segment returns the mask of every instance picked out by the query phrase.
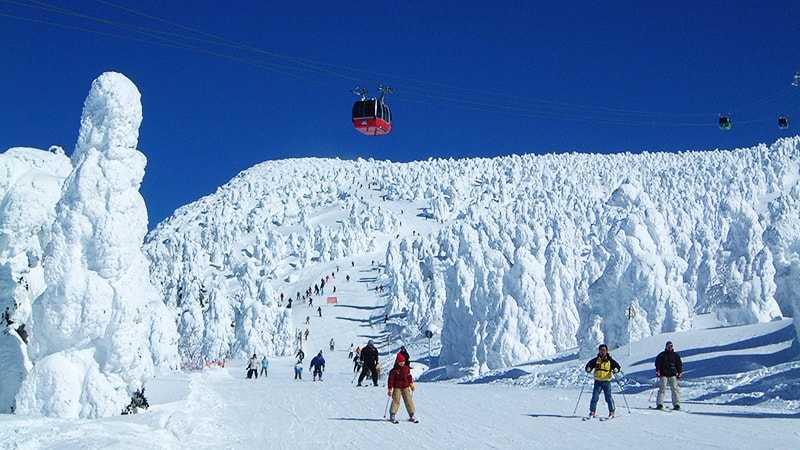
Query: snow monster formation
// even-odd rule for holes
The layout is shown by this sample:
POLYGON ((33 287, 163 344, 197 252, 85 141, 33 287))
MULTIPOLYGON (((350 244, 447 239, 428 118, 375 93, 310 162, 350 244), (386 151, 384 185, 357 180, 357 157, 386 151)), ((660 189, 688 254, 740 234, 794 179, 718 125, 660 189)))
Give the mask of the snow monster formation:
POLYGON ((119 414, 158 366, 175 367, 177 363, 175 326, 168 311, 150 282, 147 262, 141 249, 147 226, 146 207, 139 191, 147 159, 136 148, 142 116, 140 94, 134 84, 122 74, 108 72, 94 81, 84 105, 78 142, 71 158, 73 170, 64 182, 44 260, 46 290, 33 304, 32 313, 30 352, 34 365, 17 394, 16 413, 65 417, 95 418, 119 414))
POLYGON ((32 303, 43 291, 45 287, 43 267, 41 263, 44 248, 49 240, 50 227, 55 217, 55 206, 60 197, 62 183, 71 171, 70 161, 61 148, 54 146, 48 151, 29 148, 12 148, 0 155, 0 315, 0 360, 4 366, 0 373, 0 413, 14 412, 16 395, 31 366, 27 353, 26 339, 28 334, 32 303))

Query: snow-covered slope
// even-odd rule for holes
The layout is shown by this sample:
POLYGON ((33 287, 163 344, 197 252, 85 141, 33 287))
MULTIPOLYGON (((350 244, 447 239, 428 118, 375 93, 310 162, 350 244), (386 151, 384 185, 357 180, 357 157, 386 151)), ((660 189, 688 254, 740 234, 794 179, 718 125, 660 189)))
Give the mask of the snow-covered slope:
POLYGON ((251 353, 285 355, 292 352, 291 338, 294 328, 287 306, 289 301, 298 302, 303 295, 298 291, 286 290, 309 265, 372 252, 376 249, 376 239, 385 234, 394 232, 400 225, 398 217, 390 211, 381 210, 380 203, 364 200, 365 173, 381 163, 307 159, 263 163, 240 174, 213 194, 180 209, 148 235, 145 249, 151 261, 152 278, 160 285, 165 302, 176 311, 180 339, 179 348, 184 364, 196 366, 204 361, 251 353))
POLYGON ((301 272, 325 261, 346 261, 351 255, 378 254, 384 270, 378 276, 388 295, 385 314, 393 318, 404 338, 416 338, 431 329, 442 346, 440 362, 452 367, 451 375, 476 373, 545 357, 580 345, 586 354, 603 340, 613 347, 628 343, 627 310, 633 306, 630 334, 634 341, 661 333, 686 329, 695 314, 712 312, 723 325, 742 325, 796 315, 800 261, 798 218, 800 137, 745 149, 686 152, 600 155, 574 154, 512 156, 487 159, 431 160, 411 163, 306 159, 266 162, 241 173, 215 193, 182 208, 146 237, 152 275, 178 319, 184 363, 261 351, 271 354, 286 354, 292 322, 281 310, 298 292, 286 291, 301 272), (251 327, 253 316, 269 326, 251 327))

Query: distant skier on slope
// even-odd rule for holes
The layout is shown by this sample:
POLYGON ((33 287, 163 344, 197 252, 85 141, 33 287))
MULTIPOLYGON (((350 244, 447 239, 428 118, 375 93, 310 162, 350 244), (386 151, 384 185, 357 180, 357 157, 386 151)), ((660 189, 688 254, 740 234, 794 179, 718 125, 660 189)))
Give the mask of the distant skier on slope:
POLYGON ((322 312, 321 307, 318 307, 317 310, 318 314, 321 319, 322 316, 322 312))
POLYGON ((362 362, 359 355, 357 354, 353 357, 354 367, 354 373, 359 372, 362 368, 362 362))
POLYGON ((329 345, 330 351, 334 351, 335 345, 335 343, 334 338, 331 338, 329 345))
POLYGON ((667 386, 669 384, 671 391, 673 410, 680 410, 680 390, 678 382, 682 377, 682 362, 678 353, 674 351, 672 342, 668 341, 665 346, 665 350, 658 354, 655 361, 656 375, 659 381, 659 389, 657 399, 657 409, 663 409, 663 404, 667 386))
POLYGON ((373 381, 374 386, 378 387, 378 362, 379 356, 378 351, 375 347, 373 341, 369 339, 367 346, 361 350, 360 356, 363 364, 363 368, 359 377, 357 386, 361 386, 362 382, 369 372, 373 381))
POLYGON ((590 417, 596 417, 596 409, 600 392, 603 391, 605 399, 609 412, 609 417, 614 417, 615 408, 613 399, 611 393, 611 382, 613 375, 621 370, 620 366, 611 356, 608 352, 608 348, 605 344, 601 344, 598 349, 598 355, 586 364, 585 369, 588 374, 594 371, 594 385, 590 405, 590 417))
POLYGON ((394 423, 398 423, 396 415, 400 407, 400 403, 401 397, 409 416, 409 421, 416 423, 417 419, 414 417, 415 411, 415 407, 412 396, 412 392, 416 389, 409 368, 406 364, 406 358, 400 353, 398 353, 396 359, 393 369, 389 372, 388 379, 388 389, 387 394, 392 400, 390 410, 390 416, 389 420, 394 423))
POLYGON ((258 375, 259 361, 255 353, 254 353, 250 359, 247 368, 247 378, 250 379, 254 378, 257 379, 258 375))
POLYGON ((348 359, 352 359, 353 357, 354 350, 354 346, 352 342, 349 347, 348 358, 348 359))
POLYGON ((317 378, 319 378, 319 381, 322 381, 322 377, 325 367, 325 361, 323 357, 323 353, 321 349, 317 356, 313 358, 310 364, 310 370, 314 369, 313 370, 313 381, 317 381, 317 378))
POLYGON ((294 367, 294 379, 297 380, 302 380, 302 375, 303 367, 301 361, 297 361, 294 367))
POLYGON ((301 350, 300 348, 296 354, 296 357, 300 363, 302 363, 305 356, 304 351, 303 353, 302 347, 301 350))
POLYGON ((261 375, 265 377, 266 378, 268 374, 269 361, 265 355, 262 359, 261 362, 261 375))

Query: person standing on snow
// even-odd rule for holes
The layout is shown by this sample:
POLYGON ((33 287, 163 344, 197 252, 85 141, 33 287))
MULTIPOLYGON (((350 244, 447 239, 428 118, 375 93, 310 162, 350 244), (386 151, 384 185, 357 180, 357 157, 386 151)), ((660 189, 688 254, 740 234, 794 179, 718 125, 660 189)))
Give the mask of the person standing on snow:
POLYGON ((354 373, 359 372, 362 368, 362 363, 359 355, 357 354, 353 357, 354 367, 354 373))
POLYGON ((330 343, 329 341, 329 345, 330 351, 334 352, 335 344, 334 338, 331 338, 330 343))
POLYGON ((354 349, 353 344, 352 342, 349 348, 348 359, 352 359, 353 357, 354 349))
POLYGON ((609 411, 609 417, 614 417, 615 405, 611 393, 611 382, 613 375, 621 370, 621 366, 614 360, 608 352, 608 348, 605 344, 601 344, 598 349, 598 355, 587 363, 585 369, 588 374, 594 371, 594 385, 590 405, 590 417, 596 417, 596 409, 600 392, 604 393, 605 400, 609 411))
POLYGON ((318 307, 317 311, 320 318, 322 317, 322 313, 321 306, 318 306, 318 307))
POLYGON ((313 370, 313 381, 317 381, 317 376, 319 379, 319 381, 322 381, 322 377, 325 367, 325 362, 321 349, 317 356, 313 358, 310 364, 310 370, 314 369, 313 370))
POLYGON ((678 353, 674 351, 672 342, 668 341, 665 346, 665 350, 658 354, 655 361, 656 375, 659 381, 659 389, 657 399, 657 409, 663 409, 663 405, 664 397, 666 393, 667 385, 670 385, 673 408, 675 410, 680 410, 680 391, 678 382, 682 377, 682 362, 678 353))
POLYGON ((269 362, 266 356, 264 356, 261 361, 261 374, 265 377, 267 377, 268 373, 269 362))
POLYGON ((412 376, 409 368, 406 364, 406 359, 402 353, 398 353, 393 369, 389 372, 388 379, 388 389, 387 394, 392 400, 390 410, 390 421, 397 424, 396 415, 400 407, 400 403, 401 397, 409 416, 409 421, 414 422, 418 422, 414 416, 415 412, 415 407, 413 402, 412 393, 415 389, 412 376))
POLYGON ((294 379, 302 381, 302 375, 303 367, 301 361, 297 361, 294 367, 294 379))
POLYGON ((299 363, 302 363, 303 360, 305 355, 301 347, 296 354, 296 358, 297 358, 299 363))
POLYGON ((254 353, 250 359, 247 368, 247 378, 249 379, 253 378, 258 379, 258 373, 259 361, 255 353, 254 353))
POLYGON ((357 386, 361 386, 362 382, 369 372, 373 381, 374 386, 378 387, 378 368, 377 370, 379 356, 378 351, 375 347, 373 341, 369 339, 367 346, 360 351, 360 356, 363 366, 363 368, 359 377, 357 386))

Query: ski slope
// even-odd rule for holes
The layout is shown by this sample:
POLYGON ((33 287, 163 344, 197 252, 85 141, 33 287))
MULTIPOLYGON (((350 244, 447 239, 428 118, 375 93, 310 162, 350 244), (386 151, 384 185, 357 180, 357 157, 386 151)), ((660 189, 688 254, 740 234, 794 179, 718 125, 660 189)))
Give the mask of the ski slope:
MULTIPOLYGON (((293 357, 272 358, 268 378, 246 380, 243 361, 235 361, 224 368, 164 375, 149 384, 150 411, 137 415, 94 420, 35 418, 0 415, 0 440, 3 448, 20 449, 49 448, 348 448, 370 448, 398 445, 422 449, 465 448, 530 448, 537 445, 555 449, 592 448, 597 440, 612 442, 614 447, 625 448, 793 448, 800 447, 799 415, 790 411, 751 406, 734 406, 688 400, 683 405, 690 412, 660 412, 648 409, 650 389, 626 395, 632 411, 629 415, 623 398, 616 393, 617 418, 609 422, 583 422, 580 418, 588 409, 588 394, 584 392, 576 416, 572 413, 580 391, 576 386, 559 387, 506 383, 502 379, 441 382, 418 382, 415 398, 420 424, 407 423, 402 406, 397 426, 382 420, 387 397, 384 378, 379 387, 354 387, 352 362, 347 359, 348 344, 363 345, 370 337, 378 342, 384 361, 400 346, 380 316, 385 299, 372 290, 375 269, 361 257, 349 270, 363 275, 349 283, 337 276, 338 306, 324 306, 322 319, 304 304, 293 308, 295 324, 312 317, 305 364, 322 348, 326 359, 325 381, 312 382, 306 365, 303 381, 293 381, 293 357), (331 353, 326 346, 333 336, 338 348, 331 353)), ((762 325, 690 331, 639 343, 631 359, 624 356, 626 348, 615 351, 627 372, 650 369, 644 362, 628 368, 628 361, 652 354, 653 346, 670 337, 681 348, 703 342, 717 344, 742 340, 743 336, 769 336, 786 326, 792 329, 789 320, 762 325)), ((412 346, 412 364, 418 366, 428 360, 412 346)), ((583 361, 561 362, 573 374, 583 361)), ((737 351, 756 354, 765 350, 762 345, 737 351)), ((332 268, 324 264, 308 280, 332 268)), ((546 372, 548 364, 537 364, 539 373, 546 372)), ((598 411, 606 413, 602 399, 598 411)), ((315 297, 315 306, 326 296, 315 297)))

